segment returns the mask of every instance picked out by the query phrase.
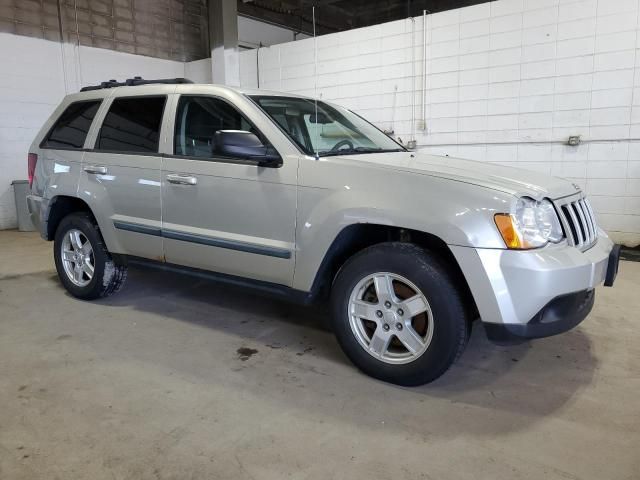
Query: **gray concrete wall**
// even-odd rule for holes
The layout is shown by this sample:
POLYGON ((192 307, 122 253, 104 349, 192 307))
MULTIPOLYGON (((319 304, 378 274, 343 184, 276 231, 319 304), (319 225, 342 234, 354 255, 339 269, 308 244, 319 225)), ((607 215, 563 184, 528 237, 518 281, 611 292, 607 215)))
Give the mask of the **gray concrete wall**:
POLYGON ((92 47, 104 48, 129 53, 179 61, 191 61, 209 57, 206 0, 183 0, 179 2, 172 0, 0 0, 0 32, 10 33, 57 41, 64 37, 65 42, 92 47))

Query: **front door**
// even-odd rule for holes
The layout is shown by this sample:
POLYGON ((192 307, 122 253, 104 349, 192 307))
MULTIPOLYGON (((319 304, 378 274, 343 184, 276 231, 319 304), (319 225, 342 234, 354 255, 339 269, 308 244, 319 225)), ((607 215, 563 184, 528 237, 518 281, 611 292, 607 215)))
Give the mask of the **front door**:
POLYGON ((212 95, 180 95, 175 103, 174 153, 163 158, 162 198, 163 208, 162 234, 164 238, 164 251, 167 262, 280 284, 291 285, 295 259, 294 245, 296 208, 296 188, 297 162, 288 158, 280 168, 263 167, 245 159, 220 155, 215 146, 214 135, 217 130, 238 130, 251 131, 267 142, 251 121, 228 101, 212 95))

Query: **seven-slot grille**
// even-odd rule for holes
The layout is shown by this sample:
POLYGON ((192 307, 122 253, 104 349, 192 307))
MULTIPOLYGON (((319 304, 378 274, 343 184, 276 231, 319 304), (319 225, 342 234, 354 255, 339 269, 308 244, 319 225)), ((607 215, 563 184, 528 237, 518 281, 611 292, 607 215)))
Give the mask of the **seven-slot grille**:
POLYGON ((575 246, 582 250, 585 250, 594 244, 597 238, 597 228, 594 213, 587 199, 581 196, 580 198, 572 197, 555 201, 556 207, 558 211, 565 233, 570 244, 575 246))

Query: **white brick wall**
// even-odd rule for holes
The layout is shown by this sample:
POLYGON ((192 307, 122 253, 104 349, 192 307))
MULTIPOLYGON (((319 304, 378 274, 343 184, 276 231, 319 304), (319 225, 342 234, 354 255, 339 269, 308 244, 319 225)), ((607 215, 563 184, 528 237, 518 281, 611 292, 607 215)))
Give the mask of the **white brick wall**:
MULTIPOLYGON (((11 181, 17 179, 25 179, 28 148, 41 126, 66 93, 76 92, 82 86, 114 78, 123 79, 138 75, 148 78, 185 77, 200 83, 211 83, 212 74, 210 58, 185 63, 123 53, 110 50, 64 44, 27 37, 0 33, 0 64, 4 66, 0 74, 0 229, 14 228, 16 224, 14 197, 11 181)), ((239 17, 239 37, 242 44, 277 42, 294 37, 291 31, 239 17)), ((242 56, 243 84, 248 85, 256 82, 257 68, 255 51, 248 51, 242 56)), ((285 73, 286 81, 295 82, 297 59, 292 56, 290 64, 292 70, 285 73)), ((300 50, 301 55, 308 55, 304 50, 300 50)))
MULTIPOLYGON (((618 241, 631 245, 640 244, 640 69, 639 0, 500 0, 427 16, 427 119, 421 119, 422 83, 422 17, 415 18, 415 64, 412 68, 412 20, 402 20, 317 38, 317 78, 314 74, 314 39, 310 39, 259 49, 260 88, 313 95, 317 81, 317 95, 356 110, 383 128, 391 128, 405 141, 411 138, 411 104, 415 89, 416 139, 421 150, 522 167, 568 178, 584 187, 591 199, 601 225, 618 241), (583 142, 578 148, 564 145, 569 135, 580 135, 583 142), (418 129, 425 120, 428 131, 418 129)), ((241 52, 241 83, 246 86, 257 86, 256 51, 241 52)))
POLYGON ((61 57, 61 48, 57 43, 0 33, 0 64, 5 66, 0 77, 0 229, 16 227, 16 214, 11 181, 15 179, 26 179, 27 150, 35 135, 65 93, 61 57))
MULTIPOLYGON (((94 84, 113 78, 122 79, 137 75, 150 78, 184 77, 186 72, 184 63, 87 47, 78 47, 34 38, 0 33, 0 64, 4 66, 0 76, 0 229, 16 228, 16 216, 12 180, 27 178, 27 154, 29 146, 42 125, 67 92, 77 92, 80 85, 94 84)), ((193 72, 206 76, 195 62, 191 62, 193 72)), ((210 60, 208 64, 210 81, 210 60)))

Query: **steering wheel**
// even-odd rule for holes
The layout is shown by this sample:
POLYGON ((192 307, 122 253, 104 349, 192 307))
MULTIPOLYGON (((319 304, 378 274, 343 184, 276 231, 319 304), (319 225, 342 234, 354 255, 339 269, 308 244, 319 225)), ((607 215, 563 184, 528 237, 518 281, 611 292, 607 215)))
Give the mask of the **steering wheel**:
POLYGON ((354 145, 351 140, 347 139, 340 141, 334 145, 331 149, 332 152, 338 151, 340 149, 345 146, 349 146, 349 149, 354 149, 354 145))

